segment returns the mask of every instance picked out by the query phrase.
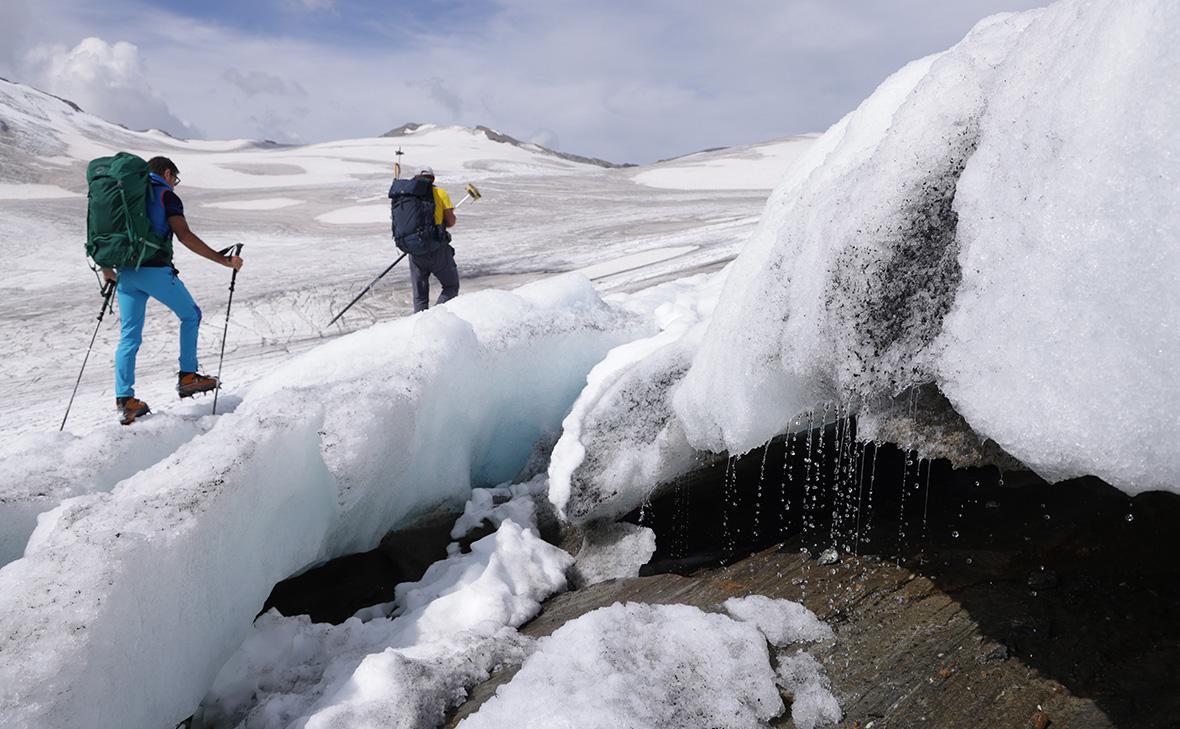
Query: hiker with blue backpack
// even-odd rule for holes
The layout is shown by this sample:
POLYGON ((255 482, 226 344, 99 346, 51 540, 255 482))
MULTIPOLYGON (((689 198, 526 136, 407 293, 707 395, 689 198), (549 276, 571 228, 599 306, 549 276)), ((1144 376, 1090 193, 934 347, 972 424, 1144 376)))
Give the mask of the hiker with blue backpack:
POLYGON ((201 312, 173 266, 173 237, 196 254, 237 271, 244 265, 239 255, 226 255, 213 250, 189 228, 181 200, 174 190, 180 182, 179 169, 169 158, 157 156, 146 162, 132 154, 122 153, 92 161, 87 172, 89 188, 87 253, 102 270, 103 277, 116 285, 121 321, 121 336, 115 358, 116 405, 121 424, 128 425, 151 411, 148 405, 134 396, 136 356, 140 347, 148 298, 156 299, 173 311, 180 323, 180 348, 177 392, 180 399, 218 389, 218 379, 198 373, 197 346, 201 312))
POLYGON ((415 176, 406 180, 395 179, 390 188, 392 233, 397 247, 409 255, 410 276, 415 314, 429 307, 429 276, 434 275, 443 287, 436 303, 441 304, 457 296, 459 292, 459 276, 448 229, 456 224, 454 206, 445 190, 434 185, 435 175, 431 166, 420 167, 415 176))

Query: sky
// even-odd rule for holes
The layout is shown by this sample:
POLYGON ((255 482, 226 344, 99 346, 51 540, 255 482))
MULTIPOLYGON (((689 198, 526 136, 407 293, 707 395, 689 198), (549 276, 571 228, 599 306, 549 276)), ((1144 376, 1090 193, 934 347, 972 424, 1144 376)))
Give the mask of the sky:
POLYGON ((707 148, 745 144, 824 130, 858 105, 884 78, 907 62, 954 45, 978 20, 995 13, 1041 7, 1047 0, 732 0, 723 3, 669 0, 157 0, 0 0, 0 75, 70 99, 92 113, 136 129, 155 127, 186 138, 259 138, 294 144, 377 135, 408 122, 489 126, 506 134, 564 151, 620 162, 646 163, 707 148))

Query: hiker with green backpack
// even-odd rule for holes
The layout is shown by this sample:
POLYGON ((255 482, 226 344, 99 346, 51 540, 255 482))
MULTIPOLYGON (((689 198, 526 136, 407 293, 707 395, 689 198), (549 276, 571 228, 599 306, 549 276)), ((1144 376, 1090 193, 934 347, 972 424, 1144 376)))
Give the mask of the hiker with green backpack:
POLYGON ((197 346, 201 312, 173 267, 173 236, 194 253, 237 271, 244 265, 238 255, 224 255, 210 248, 188 226, 182 203, 174 188, 180 183, 178 167, 167 157, 155 157, 147 162, 128 152, 92 161, 87 170, 89 190, 87 252, 107 281, 115 282, 121 318, 121 336, 115 357, 116 405, 121 423, 127 425, 151 411, 148 405, 134 396, 136 357, 141 343, 147 302, 152 297, 174 311, 180 322, 180 349, 177 394, 182 398, 218 389, 218 379, 198 373, 197 346))

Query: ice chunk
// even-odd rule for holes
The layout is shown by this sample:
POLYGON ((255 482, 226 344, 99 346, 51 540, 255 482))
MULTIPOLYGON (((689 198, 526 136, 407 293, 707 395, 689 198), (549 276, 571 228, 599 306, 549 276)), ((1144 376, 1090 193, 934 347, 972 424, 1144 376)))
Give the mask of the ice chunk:
POLYGON ((749 450, 785 429, 791 418, 816 399, 802 389, 807 385, 783 365, 780 352, 782 331, 791 311, 791 287, 815 287, 803 280, 807 273, 822 270, 823 259, 817 242, 805 257, 800 236, 792 240, 785 231, 788 225, 801 227, 814 217, 806 206, 807 193, 862 159, 883 136, 896 109, 928 70, 933 58, 912 63, 886 80, 857 110, 837 123, 812 145, 770 197, 757 228, 734 263, 698 355, 673 401, 689 440, 696 447, 717 452, 749 450))
POLYGON ((727 599, 723 605, 726 611, 736 619, 752 623, 758 627, 773 646, 780 647, 793 643, 833 640, 835 636, 831 628, 802 604, 783 599, 774 599, 761 595, 752 595, 745 597, 727 599))
POLYGON ((641 567, 649 561, 656 551, 656 536, 654 530, 625 522, 594 525, 584 536, 582 547, 577 555, 572 575, 577 589, 610 579, 638 577, 641 567))
POLYGON ((751 625, 684 605, 614 604, 573 620, 542 640, 514 678, 476 712, 458 725, 463 729, 514 727, 521 729, 575 726, 585 729, 628 727, 669 727, 712 729, 758 727, 785 710, 775 684, 764 637, 751 625))
POLYGON ((814 729, 814 727, 831 725, 840 721, 843 715, 837 700, 830 690, 830 683, 819 662, 806 652, 800 651, 793 655, 781 654, 778 659, 778 683, 792 695, 791 712, 792 720, 798 729, 814 729))
POLYGON ((1176 383, 1180 353, 1180 205, 1176 204, 1175 181, 1180 173, 1180 97, 1171 90, 1180 74, 1180 4, 1166 0, 1130 2, 1059 3, 1043 12, 999 68, 980 128, 980 143, 961 178, 956 198, 963 281, 945 328, 939 374, 944 392, 973 426, 1050 480, 1092 473, 1131 493, 1149 489, 1180 490, 1180 389, 1176 383))
POLYGON ((985 89, 994 66, 1031 19, 1021 15, 982 24, 951 51, 909 64, 891 77, 851 115, 826 133, 773 195, 756 232, 736 262, 699 353, 674 400, 692 445, 716 451, 746 452, 785 430, 793 417, 820 400, 870 401, 932 378, 931 348, 959 282, 952 203, 957 179, 977 140, 977 121, 986 101, 985 89))
POLYGON ((451 539, 460 539, 485 522, 496 528, 506 520, 510 519, 521 525, 536 526, 537 500, 546 498, 548 484, 547 478, 542 474, 525 483, 508 485, 492 488, 482 488, 473 490, 461 516, 456 521, 451 531, 451 539))
POLYGON ((541 540, 532 528, 506 520, 495 533, 473 543, 471 553, 452 556, 432 566, 420 581, 397 586, 397 616, 365 622, 353 617, 341 625, 312 624, 306 616, 286 618, 272 611, 258 620, 251 635, 220 672, 198 715, 198 727, 232 727, 244 722, 254 729, 282 729, 290 725, 370 727, 438 725, 446 709, 461 701, 468 687, 487 678, 493 668, 506 662, 521 662, 526 641, 513 629, 539 612, 541 600, 566 587, 565 572, 573 558, 541 540))
POLYGON ((971 459, 995 450, 954 445, 988 438, 1049 480, 1094 473, 1130 493, 1157 488, 1176 490, 1180 477, 1180 450, 1173 435, 1180 423, 1180 390, 1172 385, 1180 348, 1180 260, 1171 244, 1180 216, 1166 181, 1174 177, 1180 141, 1173 128, 1180 102, 1165 90, 1180 68, 1180 52, 1171 41, 1180 26, 1180 8, 1163 0, 1067 2, 1039 10, 987 19, 951 50, 905 67, 816 143, 772 197, 758 229, 738 259, 693 364, 672 399, 690 445, 716 451, 745 452, 786 429, 792 418, 821 401, 850 402, 870 429, 892 429, 897 394, 937 387, 962 417, 910 417, 911 423, 937 421, 937 443, 906 445, 971 459))
POLYGON ((724 280, 724 273, 667 284, 618 302, 652 318, 660 332, 623 345, 610 352, 588 375, 587 384, 563 422, 563 433, 554 448, 550 466, 550 499, 567 520, 578 524, 617 518, 638 506, 644 498, 699 463, 698 453, 688 444, 683 428, 671 406, 671 395, 691 363, 724 280))

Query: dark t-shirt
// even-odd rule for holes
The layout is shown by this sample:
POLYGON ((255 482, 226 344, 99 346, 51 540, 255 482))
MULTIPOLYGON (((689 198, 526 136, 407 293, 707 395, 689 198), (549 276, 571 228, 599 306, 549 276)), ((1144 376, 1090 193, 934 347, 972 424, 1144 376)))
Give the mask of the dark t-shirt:
MULTIPOLYGON (((165 190, 161 198, 165 214, 165 221, 174 216, 184 217, 183 203, 173 190, 165 190)), ((172 267, 172 257, 170 251, 161 253, 143 263, 143 267, 172 267)), ((169 225, 168 238, 172 238, 172 232, 169 225)))

